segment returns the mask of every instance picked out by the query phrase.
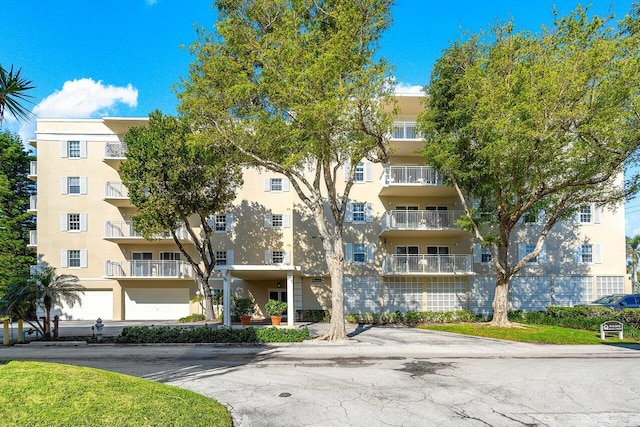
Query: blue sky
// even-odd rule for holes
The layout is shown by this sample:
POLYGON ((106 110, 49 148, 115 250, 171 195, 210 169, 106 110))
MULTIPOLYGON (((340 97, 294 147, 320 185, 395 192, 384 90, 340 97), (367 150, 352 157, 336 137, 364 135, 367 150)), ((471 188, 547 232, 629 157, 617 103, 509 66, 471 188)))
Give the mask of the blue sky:
MULTIPOLYGON (((172 89, 181 76, 186 78, 191 57, 188 48, 195 38, 194 25, 211 29, 216 19, 211 0, 57 0, 2 0, 2 12, 0 16, 0 63, 6 68, 12 64, 22 68, 23 75, 34 82, 34 112, 40 117, 146 116, 156 108, 170 115, 176 112, 177 101, 172 89)), ((391 12, 395 23, 381 41, 381 52, 394 66, 394 75, 403 91, 415 91, 428 82, 433 63, 448 45, 468 33, 487 28, 495 22, 513 19, 517 28, 538 32, 541 25, 551 26, 553 19, 553 4, 562 16, 574 9, 580 2, 569 0, 448 0, 397 0, 391 12)), ((633 0, 595 0, 590 11, 603 17, 613 12, 619 19, 630 10, 633 0)), ((18 133, 26 140, 34 137, 35 122, 20 124, 8 119, 5 127, 18 133)), ((640 212, 627 215, 627 234, 640 234, 640 212)), ((627 211, 632 212, 640 201, 632 201, 627 211)))

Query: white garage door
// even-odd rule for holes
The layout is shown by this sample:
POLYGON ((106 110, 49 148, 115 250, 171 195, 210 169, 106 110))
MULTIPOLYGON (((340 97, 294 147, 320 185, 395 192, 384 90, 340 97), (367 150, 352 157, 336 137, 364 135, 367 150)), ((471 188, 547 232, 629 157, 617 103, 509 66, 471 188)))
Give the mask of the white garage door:
POLYGON ((148 289, 128 289, 125 293, 125 320, 176 320, 189 315, 189 290, 172 288, 148 289))
POLYGON ((105 320, 113 320, 113 292, 110 290, 103 290, 101 291, 85 291, 84 294, 79 294, 81 300, 81 304, 75 304, 71 308, 67 304, 63 303, 62 307, 56 307, 53 311, 53 315, 58 314, 61 320, 90 320, 94 321, 98 318, 105 320))

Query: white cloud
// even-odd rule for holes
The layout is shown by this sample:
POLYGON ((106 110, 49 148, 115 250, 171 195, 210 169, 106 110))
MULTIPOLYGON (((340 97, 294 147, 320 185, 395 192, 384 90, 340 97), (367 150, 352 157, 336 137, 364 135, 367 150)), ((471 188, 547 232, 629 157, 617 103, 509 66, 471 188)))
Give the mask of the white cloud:
POLYGON ((395 87, 395 94, 424 94, 423 90, 423 86, 419 85, 413 85, 402 83, 398 83, 395 87))
POLYGON ((33 112, 37 117, 44 118, 88 118, 106 115, 110 111, 120 102, 133 108, 137 107, 138 90, 130 84, 125 87, 121 87, 110 85, 103 85, 102 81, 95 81, 89 77, 83 79, 68 81, 64 83, 62 90, 54 92, 34 107, 33 112))
POLYGON ((31 122, 21 122, 18 133, 25 142, 34 137, 35 129, 35 117, 40 118, 95 118, 104 116, 116 111, 116 105, 123 104, 133 108, 137 107, 138 97, 138 91, 129 83, 125 88, 111 85, 105 85, 100 81, 95 81, 89 77, 76 80, 66 81, 61 89, 46 97, 32 109, 31 122))

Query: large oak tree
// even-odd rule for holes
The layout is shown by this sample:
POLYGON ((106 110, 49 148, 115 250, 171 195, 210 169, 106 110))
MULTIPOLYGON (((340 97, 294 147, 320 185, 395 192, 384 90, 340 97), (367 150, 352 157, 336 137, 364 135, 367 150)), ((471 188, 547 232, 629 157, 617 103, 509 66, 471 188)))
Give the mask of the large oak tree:
POLYGON ((623 167, 637 164, 640 139, 640 44, 637 31, 637 10, 618 27, 610 20, 588 15, 588 10, 579 8, 565 17, 556 16, 553 26, 537 34, 514 31, 513 24, 500 25, 488 35, 479 34, 449 47, 437 62, 428 87, 428 107, 418 121, 426 138, 425 159, 446 173, 465 207, 466 224, 477 240, 490 249, 497 276, 493 305, 495 325, 506 326, 510 280, 531 260, 539 254, 547 237, 557 222, 572 215, 581 204, 595 203, 601 206, 615 206, 636 190, 637 175, 622 185, 623 167), (513 233, 522 217, 531 212, 545 212, 534 250, 520 259, 510 250, 513 233), (467 203, 466 194, 479 202, 477 209, 467 203))
POLYGON ((202 31, 192 50, 196 58, 190 69, 189 79, 184 81, 180 109, 215 143, 235 146, 245 157, 245 164, 266 169, 285 175, 312 216, 323 244, 324 256, 331 279, 332 311, 329 339, 345 339, 343 288, 344 262, 343 236, 344 216, 357 164, 365 158, 375 162, 387 161, 385 139, 391 126, 390 104, 389 65, 383 60, 375 60, 375 53, 382 33, 390 24, 390 0, 220 0, 215 3, 218 11, 218 21, 213 34, 202 31), (343 181, 343 168, 347 169, 347 181, 343 181))

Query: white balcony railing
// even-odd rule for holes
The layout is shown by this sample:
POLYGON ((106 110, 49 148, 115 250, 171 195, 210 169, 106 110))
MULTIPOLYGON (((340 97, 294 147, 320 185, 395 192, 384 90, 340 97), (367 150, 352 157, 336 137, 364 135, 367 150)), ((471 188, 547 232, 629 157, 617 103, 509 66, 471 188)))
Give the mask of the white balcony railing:
POLYGON ((443 185, 443 175, 433 167, 427 166, 388 166, 384 168, 381 178, 381 185, 384 187, 396 185, 425 186, 443 185))
POLYGON ((129 198, 127 187, 122 184, 124 183, 117 181, 110 181, 105 183, 105 198, 129 198))
POLYGON ((468 274, 472 273, 473 261, 471 255, 434 255, 419 254, 415 255, 387 255, 383 263, 383 268, 384 274, 468 274))
POLYGON ((392 210, 384 213, 381 220, 381 231, 398 230, 434 230, 457 229, 456 222, 463 215, 463 211, 457 210, 424 210, 420 211, 392 210))
POLYGON ((184 261, 176 260, 137 260, 115 261, 107 260, 105 263, 105 276, 110 277, 152 278, 195 278, 194 271, 190 264, 184 261))
POLYGON ((29 246, 37 246, 37 231, 35 230, 30 230, 29 233, 29 246))
POLYGON ((37 211, 37 196, 35 195, 31 195, 29 201, 29 211, 37 211))
MULTIPOLYGON (((129 221, 107 221, 105 224, 105 238, 136 238, 143 239, 142 234, 134 228, 133 223, 129 221)), ((191 239, 189 234, 183 226, 176 231, 176 236, 181 240, 189 240, 191 239)), ((164 233, 154 236, 154 239, 172 239, 171 233, 164 233)))
POLYGON ((397 121, 393 123, 392 134, 392 139, 397 139, 411 140, 422 139, 422 136, 418 130, 416 122, 411 122, 397 121))
POLYGON ((105 145, 105 158, 126 158, 127 147, 125 143, 117 142, 107 142, 105 145))
POLYGON ((30 167, 29 176, 37 176, 37 161, 30 161, 30 167))

